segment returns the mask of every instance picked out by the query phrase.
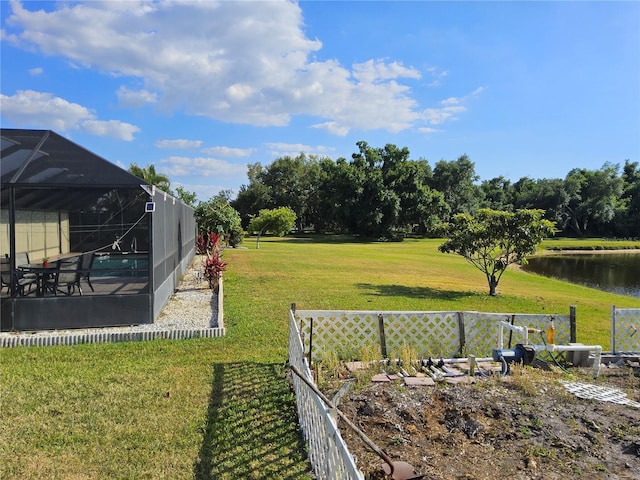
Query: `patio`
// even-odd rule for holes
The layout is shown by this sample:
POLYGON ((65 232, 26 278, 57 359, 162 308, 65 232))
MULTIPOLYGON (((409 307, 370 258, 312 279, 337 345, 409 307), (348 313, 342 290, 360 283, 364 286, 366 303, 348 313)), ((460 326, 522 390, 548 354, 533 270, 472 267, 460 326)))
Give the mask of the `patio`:
POLYGON ((51 131, 2 129, 1 179, 2 183, 0 219, 2 234, 3 277, 1 331, 127 325, 152 323, 171 294, 194 254, 196 226, 192 208, 113 164, 51 131), (106 271, 101 265, 106 258, 116 261, 106 271), (80 259, 93 256, 93 265, 81 265, 80 259), (88 273, 93 290, 85 280, 88 273))

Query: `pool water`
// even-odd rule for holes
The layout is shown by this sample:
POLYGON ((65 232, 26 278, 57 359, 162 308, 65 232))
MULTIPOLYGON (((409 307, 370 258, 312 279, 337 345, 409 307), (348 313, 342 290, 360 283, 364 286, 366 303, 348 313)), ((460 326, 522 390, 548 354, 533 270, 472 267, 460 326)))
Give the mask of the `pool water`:
POLYGON ((148 254, 130 254, 126 255, 120 254, 110 254, 108 255, 95 255, 91 269, 91 276, 96 277, 148 277, 148 254))

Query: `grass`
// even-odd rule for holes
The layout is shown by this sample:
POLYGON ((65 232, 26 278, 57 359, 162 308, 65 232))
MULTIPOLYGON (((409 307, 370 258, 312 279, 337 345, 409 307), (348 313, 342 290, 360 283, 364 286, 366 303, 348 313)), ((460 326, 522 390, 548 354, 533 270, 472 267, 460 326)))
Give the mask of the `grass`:
POLYGON ((311 479, 296 424, 294 399, 283 376, 287 353, 287 313, 292 301, 301 309, 436 310, 476 310, 489 312, 568 313, 570 304, 577 307, 579 342, 609 345, 610 305, 640 309, 640 299, 615 295, 510 269, 503 277, 496 297, 488 297, 484 276, 459 257, 437 253, 438 240, 410 240, 400 243, 356 242, 337 237, 263 238, 258 251, 250 238, 244 244, 249 248, 224 251, 224 260, 230 264, 225 277, 225 316, 228 335, 224 338, 141 343, 0 349, 0 479, 50 478, 55 479, 228 479, 236 478, 311 479))
POLYGON ((614 239, 586 238, 580 239, 557 237, 559 238, 548 239, 542 243, 542 248, 553 250, 583 250, 587 251, 610 250, 633 249, 640 249, 640 240, 620 240, 614 239))

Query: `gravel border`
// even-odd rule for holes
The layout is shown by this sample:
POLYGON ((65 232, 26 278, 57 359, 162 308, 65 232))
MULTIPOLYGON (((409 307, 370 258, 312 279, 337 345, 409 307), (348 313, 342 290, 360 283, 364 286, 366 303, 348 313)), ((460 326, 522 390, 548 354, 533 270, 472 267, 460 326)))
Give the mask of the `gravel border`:
POLYGON ((224 326, 222 305, 223 285, 220 280, 218 292, 212 292, 202 275, 200 258, 196 256, 182 278, 175 292, 164 307, 155 323, 129 326, 77 329, 10 332, 0 332, 0 347, 71 345, 86 343, 107 343, 127 341, 146 341, 160 339, 210 338, 225 336, 226 331, 224 326))

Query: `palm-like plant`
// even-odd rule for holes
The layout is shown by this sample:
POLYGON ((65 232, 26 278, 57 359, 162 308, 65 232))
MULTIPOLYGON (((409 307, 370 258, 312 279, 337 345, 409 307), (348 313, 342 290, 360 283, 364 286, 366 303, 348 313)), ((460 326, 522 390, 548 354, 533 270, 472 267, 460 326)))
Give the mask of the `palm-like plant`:
POLYGON ((167 175, 156 172, 155 166, 152 164, 146 167, 141 167, 134 163, 132 163, 129 168, 128 171, 139 178, 152 185, 154 185, 159 189, 173 195, 173 193, 170 188, 170 181, 167 175))

